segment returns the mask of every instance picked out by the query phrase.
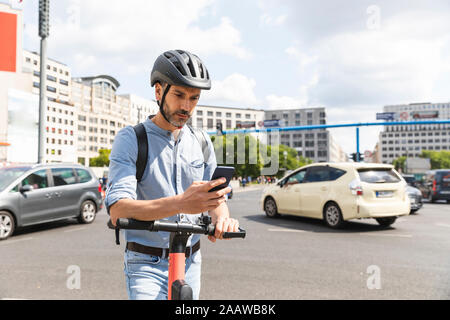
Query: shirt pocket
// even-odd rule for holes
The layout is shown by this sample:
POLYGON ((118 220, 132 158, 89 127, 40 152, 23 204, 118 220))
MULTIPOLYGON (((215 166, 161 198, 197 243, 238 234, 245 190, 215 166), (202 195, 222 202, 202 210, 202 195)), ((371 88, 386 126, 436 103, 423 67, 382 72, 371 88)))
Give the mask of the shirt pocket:
POLYGON ((190 177, 191 182, 195 181, 199 181, 203 180, 204 168, 204 163, 202 159, 197 159, 190 162, 186 163, 186 173, 189 180, 190 177))

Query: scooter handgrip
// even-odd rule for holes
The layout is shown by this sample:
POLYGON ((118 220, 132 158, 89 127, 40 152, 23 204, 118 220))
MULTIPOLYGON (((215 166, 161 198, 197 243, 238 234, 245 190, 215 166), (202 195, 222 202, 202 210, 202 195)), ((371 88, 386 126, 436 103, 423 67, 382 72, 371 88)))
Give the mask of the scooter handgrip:
POLYGON ((153 229, 154 221, 142 221, 131 219, 123 218, 119 218, 118 220, 117 218, 116 226, 121 229, 145 230, 149 230, 151 231, 153 229))
POLYGON ((242 230, 240 227, 238 232, 225 232, 223 233, 223 237, 224 239, 237 238, 245 238, 246 234, 246 232, 243 228, 242 230))

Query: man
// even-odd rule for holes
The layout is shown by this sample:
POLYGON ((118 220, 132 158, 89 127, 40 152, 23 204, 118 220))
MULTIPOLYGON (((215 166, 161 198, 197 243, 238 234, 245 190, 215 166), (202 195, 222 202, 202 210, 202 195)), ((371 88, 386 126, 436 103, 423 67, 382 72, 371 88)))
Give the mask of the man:
MULTIPOLYGON (((224 179, 210 180, 217 164, 212 143, 208 135, 204 135, 207 140, 209 151, 209 159, 204 159, 201 145, 192 131, 185 125, 193 113, 202 89, 209 90, 211 83, 207 69, 197 56, 183 50, 172 50, 164 53, 157 58, 151 73, 151 86, 155 86, 155 96, 160 108, 158 113, 144 122, 149 146, 147 166, 140 182, 136 182, 137 137, 131 125, 122 129, 116 135, 110 156, 109 179, 105 202, 113 224, 120 218, 130 218, 147 221, 161 220, 196 223, 201 213, 208 211, 216 228, 215 235, 208 238, 212 242, 223 238, 223 233, 229 231, 238 231, 238 221, 230 218, 225 195, 232 190, 228 187, 216 192, 207 192, 212 188, 223 183, 224 179)), ((132 230, 124 230, 127 244, 124 259, 127 290, 129 299, 167 299, 168 289, 168 259, 169 233, 132 230)), ((188 241, 186 264, 186 282, 192 287, 194 300, 199 298, 201 264, 200 235, 192 235, 188 241)))

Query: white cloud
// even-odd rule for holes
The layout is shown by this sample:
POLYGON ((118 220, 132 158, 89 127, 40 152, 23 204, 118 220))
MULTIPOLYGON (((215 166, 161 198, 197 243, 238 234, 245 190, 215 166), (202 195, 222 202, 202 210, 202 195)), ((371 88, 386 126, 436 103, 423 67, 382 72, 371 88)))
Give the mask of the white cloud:
POLYGON ((304 99, 288 96, 279 96, 275 94, 270 94, 265 97, 265 109, 297 109, 303 107, 307 107, 306 103, 308 102, 304 99))
POLYGON ((214 24, 203 27, 199 22, 200 18, 214 13, 213 0, 186 1, 182 0, 162 1, 150 1, 138 0, 128 3, 117 0, 73 1, 55 2, 52 11, 50 24, 49 53, 70 64, 78 73, 97 72, 84 63, 84 69, 73 63, 78 62, 76 57, 85 56, 93 56, 98 60, 97 70, 122 69, 118 72, 134 72, 139 68, 148 70, 161 52, 172 49, 184 49, 194 52, 201 57, 214 54, 222 54, 241 59, 247 59, 251 58, 251 52, 243 46, 240 32, 233 24, 232 20, 227 17, 216 17, 214 24))
POLYGON ((212 80, 212 90, 202 92, 201 103, 216 104, 219 100, 235 106, 249 106, 256 107, 262 102, 257 98, 255 93, 256 81, 241 74, 237 73, 233 73, 222 80, 212 80))
POLYGON ((287 18, 287 16, 286 14, 282 14, 275 17, 272 16, 266 13, 265 13, 260 16, 260 25, 275 26, 280 26, 284 24, 287 18))

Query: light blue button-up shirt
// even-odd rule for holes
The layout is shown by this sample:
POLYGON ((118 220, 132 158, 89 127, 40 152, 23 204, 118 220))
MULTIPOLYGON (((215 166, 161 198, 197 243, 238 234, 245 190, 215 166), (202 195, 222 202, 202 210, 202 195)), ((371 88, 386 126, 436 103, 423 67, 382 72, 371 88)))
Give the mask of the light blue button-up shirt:
MULTIPOLYGON (((138 151, 137 138, 132 126, 123 127, 116 135, 110 156, 109 174, 105 202, 109 214, 109 207, 119 200, 125 198, 137 200, 152 200, 182 194, 195 181, 209 181, 217 165, 213 146, 209 136, 205 133, 210 151, 209 159, 205 162, 200 142, 186 125, 181 129, 177 141, 172 133, 159 127, 148 118, 144 123, 148 140, 148 156, 147 165, 141 180, 138 184, 136 178, 136 162, 138 151)), ((154 232, 135 230, 123 230, 126 241, 154 247, 165 248, 169 247, 170 232, 154 232)), ((181 213, 161 220, 197 223, 199 215, 185 214, 181 213)), ((194 234, 188 241, 188 246, 199 241, 200 235, 194 234)))

